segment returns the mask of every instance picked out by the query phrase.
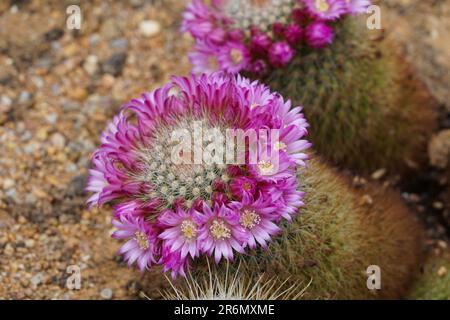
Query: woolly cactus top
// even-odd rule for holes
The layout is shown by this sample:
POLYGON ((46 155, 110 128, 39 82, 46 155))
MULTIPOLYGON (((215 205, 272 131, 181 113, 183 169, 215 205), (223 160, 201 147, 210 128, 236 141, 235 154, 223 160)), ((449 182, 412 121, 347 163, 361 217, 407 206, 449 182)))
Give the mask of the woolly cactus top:
POLYGON ((305 50, 322 48, 331 44, 334 37, 333 29, 337 21, 350 14, 354 15, 366 12, 371 0, 212 0, 207 3, 202 0, 193 0, 188 6, 183 15, 182 31, 191 33, 196 41, 194 49, 189 56, 195 73, 210 72, 220 70, 232 73, 243 71, 252 73, 258 76, 264 75, 271 68, 281 68, 288 64, 296 54, 301 54, 305 50))
POLYGON ((131 266, 135 261, 142 271, 156 264, 164 265, 164 271, 170 270, 174 277, 178 274, 184 275, 189 263, 201 255, 213 256, 217 264, 221 259, 232 260, 235 252, 243 253, 247 249, 255 249, 258 245, 265 248, 272 237, 280 231, 279 224, 284 219, 290 221, 302 205, 303 193, 298 190, 296 167, 305 165, 305 151, 311 144, 302 138, 307 134, 307 123, 299 107, 291 108, 291 104, 265 86, 238 76, 212 74, 189 77, 173 77, 170 83, 125 104, 101 137, 101 147, 94 152, 87 189, 92 194, 87 203, 93 205, 112 204, 114 209, 113 225, 117 228, 112 237, 125 241, 120 251, 131 266))

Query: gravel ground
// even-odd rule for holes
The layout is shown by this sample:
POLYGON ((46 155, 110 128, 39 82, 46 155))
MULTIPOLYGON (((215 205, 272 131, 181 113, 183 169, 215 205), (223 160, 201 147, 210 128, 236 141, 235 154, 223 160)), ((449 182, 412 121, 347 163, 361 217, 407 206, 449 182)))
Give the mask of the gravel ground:
MULTIPOLYGON (((86 195, 83 190, 91 153, 99 143, 99 134, 123 102, 166 82, 171 74, 186 74, 190 69, 185 53, 190 44, 190 38, 178 35, 179 15, 185 1, 169 0, 93 1, 81 2, 82 30, 75 32, 66 28, 66 6, 78 1, 1 1, 0 6, 0 281, 0 299, 110 299, 159 298, 159 290, 168 285, 158 269, 143 275, 135 268, 129 269, 115 253, 120 245, 111 239, 110 209, 90 210, 84 206, 86 195), (66 287, 67 267, 77 265, 81 270, 81 290, 70 290, 66 287)), ((449 128, 450 45, 448 41, 450 18, 449 1, 431 1, 425 5, 420 0, 386 1, 387 9, 386 21, 396 26, 391 33, 404 44, 405 52, 441 105, 441 129, 449 128)), ((450 207, 444 192, 448 179, 444 168, 438 169, 435 164, 427 173, 404 186, 405 199, 417 209, 428 223, 430 237, 428 244, 433 246, 445 239, 450 207)), ((382 179, 379 171, 374 178, 382 179)), ((446 141, 438 141, 439 147, 446 141)))

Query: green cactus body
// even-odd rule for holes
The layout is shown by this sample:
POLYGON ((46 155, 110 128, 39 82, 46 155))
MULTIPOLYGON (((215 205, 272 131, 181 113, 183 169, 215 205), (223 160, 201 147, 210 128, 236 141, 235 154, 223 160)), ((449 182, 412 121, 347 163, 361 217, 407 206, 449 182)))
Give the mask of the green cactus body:
POLYGON ((434 119, 430 98, 419 82, 414 80, 406 63, 402 60, 388 41, 382 37, 378 31, 371 31, 366 28, 364 20, 351 17, 337 23, 336 36, 332 45, 323 49, 306 49, 298 54, 286 68, 273 70, 264 80, 271 88, 292 99, 294 103, 304 106, 306 116, 311 125, 311 137, 316 149, 325 158, 338 165, 366 173, 380 168, 384 168, 397 171, 405 167, 405 162, 421 162, 426 151, 426 138, 433 129, 434 119))
POLYGON ((450 251, 439 255, 430 255, 427 260, 417 280, 414 284, 408 297, 409 299, 424 300, 450 300, 450 251))
MULTIPOLYGON (((421 227, 396 195, 379 188, 368 187, 363 193, 350 187, 345 179, 318 161, 312 159, 307 170, 300 174, 302 189, 306 191, 305 206, 292 223, 284 226, 282 234, 271 243, 268 250, 249 251, 247 255, 241 256, 231 264, 231 268, 237 268, 245 282, 256 282, 262 276, 279 280, 279 286, 273 286, 276 290, 282 285, 287 288, 296 285, 303 290, 301 297, 307 299, 357 299, 396 298, 403 297, 407 292, 411 278, 421 258, 421 227), (372 265, 381 267, 381 290, 371 290, 367 288, 367 268, 372 265)), ((192 276, 195 283, 204 283, 205 272, 203 264, 195 264, 192 276)), ((225 274, 225 263, 213 268, 212 273, 225 274)), ((183 287, 182 281, 177 283, 183 287)))

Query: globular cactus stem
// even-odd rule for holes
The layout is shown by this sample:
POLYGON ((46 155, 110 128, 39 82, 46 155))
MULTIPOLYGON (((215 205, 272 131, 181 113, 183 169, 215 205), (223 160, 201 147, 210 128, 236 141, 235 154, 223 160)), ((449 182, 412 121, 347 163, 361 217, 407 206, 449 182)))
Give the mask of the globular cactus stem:
MULTIPOLYGON (((305 205, 292 224, 284 226, 283 233, 270 244, 268 250, 261 250, 245 255, 241 255, 230 267, 241 266, 231 274, 239 274, 240 279, 246 283, 258 284, 262 275, 267 279, 277 279, 279 285, 270 287, 268 295, 283 286, 288 288, 299 283, 298 293, 307 287, 305 291, 298 297, 308 299, 391 299, 403 297, 409 288, 410 282, 419 264, 422 252, 420 243, 422 236, 421 226, 394 192, 375 186, 367 186, 362 192, 350 186, 345 179, 316 159, 309 162, 309 168, 300 174, 299 180, 303 185, 306 192, 305 205), (379 266, 381 271, 381 290, 367 288, 367 268, 372 265, 379 266)), ((195 263, 192 269, 191 282, 203 284, 205 277, 205 263, 195 263)), ((190 297, 189 286, 185 287, 181 278, 173 284, 185 297, 190 297)), ((211 270, 220 278, 230 271, 222 263, 211 270)))
POLYGON ((386 168, 392 172, 407 171, 409 167, 420 164, 426 159, 426 142, 435 125, 434 104, 432 99, 420 82, 416 80, 408 65, 395 49, 395 45, 383 37, 380 31, 367 29, 365 19, 350 17, 338 22, 334 29, 336 33, 333 43, 329 46, 322 49, 307 50, 298 53, 287 67, 273 70, 264 80, 271 88, 289 97, 296 103, 304 106, 304 111, 311 125, 310 136, 319 153, 335 164, 364 173, 370 172, 380 168, 386 168))

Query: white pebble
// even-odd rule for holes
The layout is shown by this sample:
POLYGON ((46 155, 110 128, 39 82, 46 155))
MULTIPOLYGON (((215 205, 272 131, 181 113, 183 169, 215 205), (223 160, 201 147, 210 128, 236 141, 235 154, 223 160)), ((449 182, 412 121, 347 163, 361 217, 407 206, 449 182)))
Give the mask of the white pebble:
POLYGON ((160 32, 161 28, 159 23, 157 21, 151 20, 143 20, 139 25, 139 31, 143 36, 147 37, 151 37, 156 35, 160 32))

